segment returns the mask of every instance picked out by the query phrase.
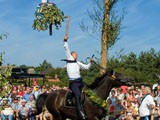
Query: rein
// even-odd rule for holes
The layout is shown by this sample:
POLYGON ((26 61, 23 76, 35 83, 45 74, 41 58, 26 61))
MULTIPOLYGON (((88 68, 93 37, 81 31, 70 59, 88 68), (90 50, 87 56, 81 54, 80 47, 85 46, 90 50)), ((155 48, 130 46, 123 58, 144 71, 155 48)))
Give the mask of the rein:
MULTIPOLYGON (((106 72, 107 70, 107 68, 105 68, 100 65, 94 61, 93 62, 94 64, 100 68, 105 70, 106 72)), ((86 61, 91 58, 94 58, 94 54, 93 53, 92 57, 88 57, 87 56, 86 61)))

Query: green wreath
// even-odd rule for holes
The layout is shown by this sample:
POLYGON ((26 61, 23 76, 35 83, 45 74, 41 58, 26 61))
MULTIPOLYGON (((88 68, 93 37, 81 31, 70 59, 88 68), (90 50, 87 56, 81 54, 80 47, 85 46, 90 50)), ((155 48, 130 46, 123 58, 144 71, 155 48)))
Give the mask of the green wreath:
POLYGON ((59 9, 57 8, 55 4, 51 4, 47 3, 49 4, 44 4, 43 6, 43 4, 37 7, 37 11, 36 9, 35 14, 36 19, 34 21, 33 26, 32 26, 34 30, 43 31, 47 30, 51 24, 52 25, 53 25, 57 28, 55 29, 59 29, 60 26, 61 28, 61 22, 65 21, 64 20, 64 16, 63 12, 59 9))
POLYGON ((106 101, 97 96, 97 94, 90 89, 84 89, 84 91, 89 97, 91 101, 95 104, 101 109, 106 110, 107 106, 107 105, 106 101))

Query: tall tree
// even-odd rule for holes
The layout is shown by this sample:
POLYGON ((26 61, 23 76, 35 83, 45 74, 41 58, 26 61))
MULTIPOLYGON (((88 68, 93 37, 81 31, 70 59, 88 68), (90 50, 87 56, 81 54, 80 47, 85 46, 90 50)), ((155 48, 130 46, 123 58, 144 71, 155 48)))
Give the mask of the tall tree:
POLYGON ((37 68, 36 66, 36 71, 46 74, 48 74, 48 73, 52 68, 53 70, 52 64, 48 62, 46 61, 48 60, 45 60, 41 63, 43 64, 40 64, 37 68))
MULTIPOLYGON (((97 36, 95 33, 99 33, 99 31, 101 31, 101 35, 99 34, 101 37, 101 52, 100 67, 101 65, 100 73, 102 74, 106 72, 107 68, 108 50, 108 49, 114 45, 119 38, 118 38, 121 28, 121 22, 124 16, 124 11, 123 14, 121 16, 117 16, 116 14, 117 12, 114 8, 118 0, 93 0, 95 7, 94 5, 93 11, 87 11, 88 15, 91 20, 93 24, 93 25, 91 28, 91 30, 89 26, 84 25, 84 22, 82 22, 80 26, 83 31, 86 32, 93 37, 97 36)), ((98 39, 97 37, 95 38, 98 39)))

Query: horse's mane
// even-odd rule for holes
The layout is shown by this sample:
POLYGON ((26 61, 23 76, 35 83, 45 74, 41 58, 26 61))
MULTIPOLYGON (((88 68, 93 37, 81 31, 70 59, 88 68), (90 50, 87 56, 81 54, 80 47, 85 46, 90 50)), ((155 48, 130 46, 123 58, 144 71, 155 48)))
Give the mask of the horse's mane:
POLYGON ((104 80, 105 77, 108 76, 112 75, 113 71, 109 71, 111 72, 107 72, 100 76, 95 79, 94 82, 93 82, 89 85, 87 85, 88 88, 93 89, 98 86, 99 86, 99 83, 103 81, 101 80, 104 80))

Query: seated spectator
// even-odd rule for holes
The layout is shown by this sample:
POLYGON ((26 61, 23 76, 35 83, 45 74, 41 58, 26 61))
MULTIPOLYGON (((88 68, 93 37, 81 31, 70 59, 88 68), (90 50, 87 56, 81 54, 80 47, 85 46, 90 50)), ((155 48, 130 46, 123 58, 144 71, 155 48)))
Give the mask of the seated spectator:
POLYGON ((21 104, 22 96, 18 95, 16 96, 18 99, 19 104, 21 104))
POLYGON ((16 119, 16 114, 20 106, 20 104, 17 97, 15 97, 13 103, 11 104, 14 114, 13 112, 13 117, 17 120, 19 119, 17 117, 16 119))
MULTIPOLYGON (((32 96, 31 94, 30 99, 27 103, 26 106, 28 106, 29 110, 29 114, 31 114, 35 112, 36 111, 35 106, 36 102, 35 102, 33 94, 32 96)), ((30 120, 34 120, 34 117, 30 117, 30 120)))
POLYGON ((124 119, 127 120, 134 120, 132 113, 133 112, 128 112, 125 117, 124 119))
POLYGON ((47 120, 48 117, 50 119, 48 120, 53 120, 51 112, 50 114, 46 107, 44 107, 43 114, 43 120, 47 120))
POLYGON ((44 107, 42 113, 36 116, 36 120, 40 120, 38 119, 43 120, 47 120, 48 117, 50 119, 48 120, 53 120, 52 114, 49 113, 46 107, 44 107))
POLYGON ((32 92, 32 88, 31 87, 27 87, 26 93, 23 95, 23 99, 24 99, 28 102, 31 95, 33 95, 32 92))
POLYGON ((23 97, 23 96, 25 93, 25 87, 24 86, 20 86, 18 90, 18 95, 22 97, 23 97))
POLYGON ((118 97, 116 105, 114 109, 113 114, 114 115, 110 116, 109 120, 115 120, 119 118, 123 118, 121 117, 125 115, 124 114, 126 110, 126 109, 122 104, 122 100, 123 99, 119 98, 118 97))
POLYGON ((26 101, 24 98, 21 102, 21 105, 17 111, 16 116, 21 120, 28 120, 29 109, 26 105, 26 101))
POLYGON ((5 104, 4 103, 2 107, 4 108, 1 110, 1 119, 4 120, 9 119, 7 120, 12 120, 13 112, 12 108, 7 101, 5 104))
POLYGON ((13 102, 15 100, 13 99, 17 96, 15 95, 18 95, 17 87, 15 86, 13 86, 11 93, 11 98, 13 102))
POLYGON ((2 106, 6 104, 7 102, 8 104, 8 99, 7 98, 3 98, 1 104, 0 105, 2 106))

